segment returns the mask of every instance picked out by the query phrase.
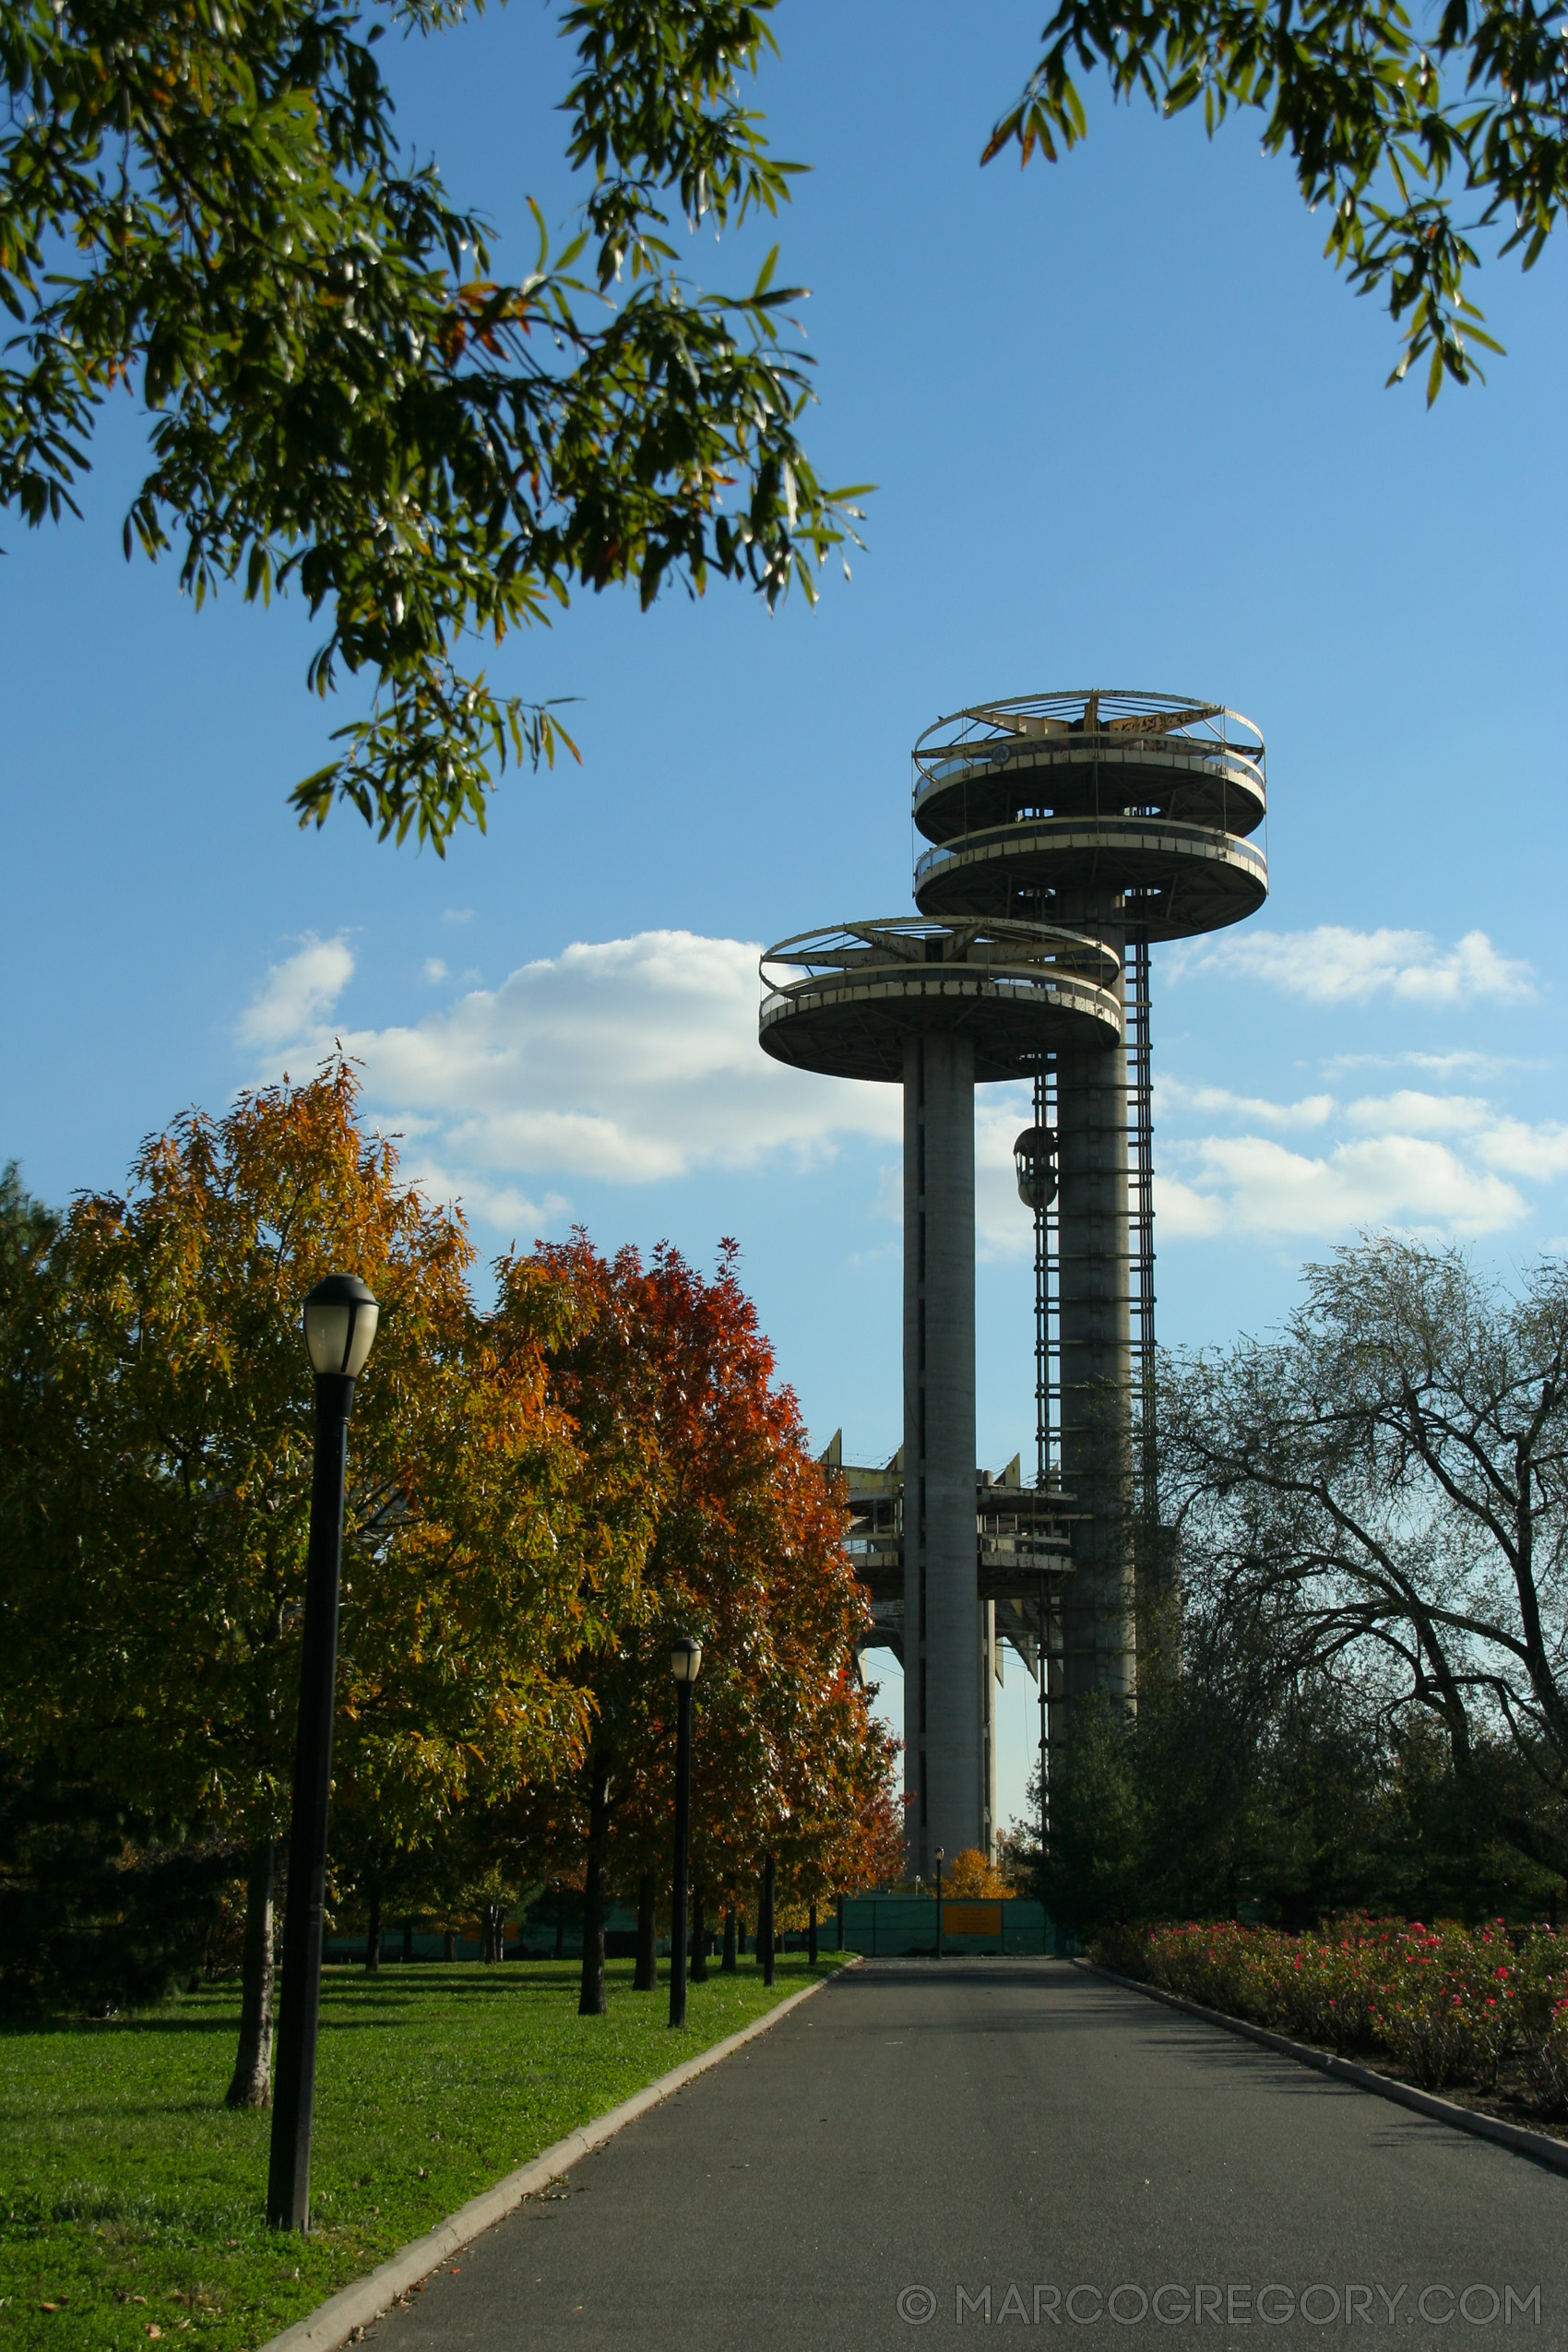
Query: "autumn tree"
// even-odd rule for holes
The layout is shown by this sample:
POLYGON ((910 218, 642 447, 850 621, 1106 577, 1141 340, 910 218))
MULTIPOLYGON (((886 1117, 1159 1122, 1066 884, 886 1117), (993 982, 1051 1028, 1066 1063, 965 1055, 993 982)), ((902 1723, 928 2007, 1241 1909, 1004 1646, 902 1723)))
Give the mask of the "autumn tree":
POLYGON ((675 1703, 668 1655, 672 1635, 690 1632, 705 1645, 694 1706, 693 1869, 710 1911, 746 1901, 763 1851, 775 1850, 789 1868, 840 1870, 850 1883, 886 1796, 891 1744, 871 1716, 853 1664, 866 1608, 842 1540, 847 1515, 823 1468, 811 1458, 793 1394, 776 1383, 774 1356, 740 1283, 730 1242, 711 1281, 666 1247, 647 1265, 630 1249, 606 1262, 582 1234, 526 1262, 571 1290, 587 1307, 578 1337, 551 1357, 552 1395, 572 1417, 584 1454, 623 1474, 631 1446, 649 1447, 640 1476, 656 1512, 645 1570, 612 1643, 578 1661, 593 1722, 583 1763, 570 1777, 529 1794, 529 1832, 546 1869, 586 1855, 582 2009, 595 2014, 604 2007, 602 1904, 608 1888, 669 1871, 675 1703))
POLYGON ((991 1900, 1003 1898, 1009 1893, 1004 1878, 980 1848, 969 1847, 961 1850, 952 1858, 944 1873, 944 1895, 956 1900, 991 1900))
POLYGON ((560 1299, 542 1269, 515 1281, 504 1357, 467 1287, 472 1251, 460 1219, 399 1182, 394 1146, 358 1129, 354 1074, 341 1061, 312 1083, 248 1093, 219 1122, 193 1112, 142 1147, 128 1195, 79 1197, 38 1264, 31 1313, 7 1316, 3 1438, 6 1587, 0 1598, 0 1695, 12 1740, 77 1760, 144 1808, 219 1826, 243 1849, 248 1880, 243 2022, 231 2102, 263 2103, 268 2095, 274 1869, 290 1804, 312 1459, 312 1389, 300 1331, 300 1301, 322 1273, 349 1268, 368 1281, 383 1305, 377 1345, 357 1393, 350 1438, 339 1692, 338 1775, 391 1846, 411 1847, 482 1777, 493 1793, 582 1750, 588 1706, 570 1661, 600 1634, 594 1586, 617 1539, 599 1523, 585 1527, 571 1431, 545 1396, 544 1348, 560 1332, 560 1299))

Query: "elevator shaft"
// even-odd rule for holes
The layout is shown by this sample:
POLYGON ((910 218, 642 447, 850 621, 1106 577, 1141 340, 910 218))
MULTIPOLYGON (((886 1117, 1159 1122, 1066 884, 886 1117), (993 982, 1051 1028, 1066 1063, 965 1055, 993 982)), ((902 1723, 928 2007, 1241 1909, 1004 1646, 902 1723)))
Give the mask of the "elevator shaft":
MULTIPOLYGON (((1070 1705, 1087 1691, 1104 1690, 1115 1702, 1131 1703, 1136 1690, 1131 1455, 1132 1353, 1126 1069, 1124 1048, 1063 1050, 1056 1059, 1057 1095, 1061 1474, 1063 1491, 1074 1498, 1073 1564, 1063 1612, 1063 1695, 1070 1705)), ((1095 932, 1120 952, 1123 942, 1117 927, 1100 919, 1095 932)))

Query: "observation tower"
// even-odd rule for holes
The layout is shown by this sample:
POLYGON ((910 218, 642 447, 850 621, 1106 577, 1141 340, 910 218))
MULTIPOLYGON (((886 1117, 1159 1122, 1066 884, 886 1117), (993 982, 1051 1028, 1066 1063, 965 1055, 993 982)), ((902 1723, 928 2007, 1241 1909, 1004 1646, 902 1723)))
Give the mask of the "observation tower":
POLYGON ((904 1085, 903 1646, 911 1871, 929 1872, 935 1848, 990 1847, 992 1825, 984 1509, 976 1523, 974 1085, 1029 1077, 1035 1121, 1016 1146, 1020 1194, 1035 1215, 1037 1463, 1033 1499, 1016 1518, 1014 1628, 1026 1593, 1039 1593, 1034 1636, 1008 1632, 1055 1707, 1096 1688, 1134 1702, 1137 1525, 1154 1518, 1152 1145, 1148 947, 1241 921, 1265 899, 1264 745, 1256 727, 1223 706, 1172 695, 1091 689, 977 705, 934 723, 916 743, 913 817, 930 846, 914 869, 918 916, 845 925, 785 940, 762 957, 761 1046, 780 1062, 819 1073, 904 1085))

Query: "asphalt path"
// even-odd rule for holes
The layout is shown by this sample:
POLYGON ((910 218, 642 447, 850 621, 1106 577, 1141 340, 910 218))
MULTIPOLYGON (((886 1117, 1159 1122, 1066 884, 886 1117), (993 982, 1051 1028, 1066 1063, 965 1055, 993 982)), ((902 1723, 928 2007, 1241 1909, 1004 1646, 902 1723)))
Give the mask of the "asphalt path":
POLYGON ((1059 1962, 872 1962, 837 1978, 780 2024, 640 2120, 465 2251, 370 2332, 380 2352, 743 2352, 928 2346, 976 2329, 1056 2343, 1454 2346, 1479 2342, 1568 2348, 1568 2177, 1360 2091, 1059 1962))

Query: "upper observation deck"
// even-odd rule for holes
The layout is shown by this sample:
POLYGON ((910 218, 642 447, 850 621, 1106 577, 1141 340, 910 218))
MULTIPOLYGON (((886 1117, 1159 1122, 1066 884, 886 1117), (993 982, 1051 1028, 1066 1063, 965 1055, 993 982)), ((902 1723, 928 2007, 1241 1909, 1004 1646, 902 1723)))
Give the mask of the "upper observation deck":
POLYGON ((1260 731, 1241 714, 1200 698, 1132 690, 1074 690, 976 705, 935 722, 915 745, 914 820, 927 839, 944 845, 1026 819, 1155 816, 1238 836, 1253 833, 1266 814, 1265 748, 1260 731))
POLYGON ((977 1081, 1019 1077, 1036 1067, 1042 1052, 1061 1047, 1105 1048, 1122 1042, 1123 1020, 1117 992, 1121 961, 1112 950, 1083 933, 1040 923, 971 921, 948 925, 914 916, 837 925, 782 941, 761 958, 760 973, 768 990, 759 1015, 760 1043, 772 1056, 792 1066, 845 1077, 901 1082, 905 1043, 910 1036, 961 1030, 973 1038, 977 1081))
POLYGON ((1123 928, 1138 928, 1152 941, 1168 941, 1221 929, 1255 912, 1267 897, 1266 859, 1259 846, 1216 828, 1139 816, 1089 816, 1019 821, 927 850, 915 868, 915 899, 924 914, 946 920, 1082 920, 1090 907, 1123 928))

